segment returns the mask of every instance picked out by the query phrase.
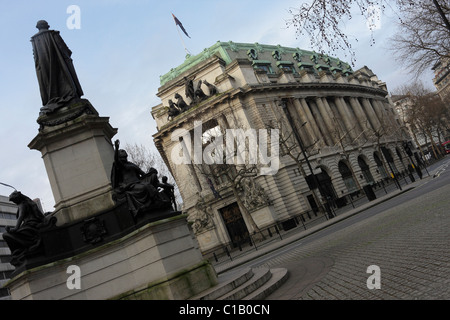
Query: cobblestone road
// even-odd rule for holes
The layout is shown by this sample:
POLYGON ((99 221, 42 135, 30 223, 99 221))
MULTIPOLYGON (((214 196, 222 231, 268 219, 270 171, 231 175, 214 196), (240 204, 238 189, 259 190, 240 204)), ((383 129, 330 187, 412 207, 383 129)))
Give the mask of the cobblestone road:
POLYGON ((284 300, 335 299, 347 300, 352 299, 419 299, 423 300, 434 299, 450 299, 450 184, 427 194, 426 200, 419 197, 309 244, 297 248, 279 257, 266 262, 263 266, 288 268, 290 275, 289 280, 266 299, 271 300, 280 299, 284 300), (367 273, 367 268, 373 264, 381 268, 380 289, 368 289, 367 282, 372 273, 367 273))

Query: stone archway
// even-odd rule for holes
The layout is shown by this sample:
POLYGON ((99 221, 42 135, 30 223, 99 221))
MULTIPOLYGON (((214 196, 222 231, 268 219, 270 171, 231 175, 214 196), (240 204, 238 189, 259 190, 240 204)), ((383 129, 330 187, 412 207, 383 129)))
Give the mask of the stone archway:
POLYGON ((237 203, 235 202, 219 210, 220 212, 233 247, 237 247, 241 245, 245 242, 249 240, 249 233, 246 225, 237 203))
POLYGON ((370 184, 375 182, 375 181, 370 171, 369 164, 368 166, 367 162, 362 155, 358 156, 358 163, 360 167, 362 174, 366 182, 366 183, 370 184))
POLYGON ((349 167, 342 159, 338 164, 338 168, 343 180, 348 192, 350 193, 358 190, 357 184, 349 167))
POLYGON ((382 179, 388 178, 389 176, 387 172, 386 171, 385 166, 384 166, 379 154, 378 151, 375 151, 373 155, 375 162, 377 166, 378 171, 382 179))
POLYGON ((321 171, 320 173, 316 174, 320 187, 320 192, 323 197, 328 200, 334 200, 337 198, 337 194, 335 190, 333 185, 331 176, 329 175, 329 171, 326 167, 322 166, 320 166, 315 169, 320 169, 321 171))

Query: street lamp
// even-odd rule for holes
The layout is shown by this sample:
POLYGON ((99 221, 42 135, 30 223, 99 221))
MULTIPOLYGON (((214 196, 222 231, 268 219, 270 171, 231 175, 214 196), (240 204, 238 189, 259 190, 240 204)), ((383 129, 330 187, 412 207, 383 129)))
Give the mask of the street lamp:
POLYGON ((12 186, 11 185, 0 182, 0 184, 5 186, 8 187, 9 187, 15 190, 16 191, 17 191, 16 188, 15 188, 12 186))
MULTIPOLYGON (((300 147, 301 151, 309 169, 314 183, 319 189, 320 195, 324 195, 323 191, 318 180, 316 175, 315 175, 305 150, 303 144, 302 140, 298 132, 295 128, 296 128, 293 120, 289 110, 287 107, 287 103, 285 99, 282 99, 280 105, 285 113, 289 123, 294 132, 294 134, 300 147)), ((330 219, 334 217, 327 200, 327 202, 325 206, 323 204, 321 200, 320 201, 320 205, 325 208, 326 211, 330 219)), ((308 122, 304 122, 300 127, 300 128, 304 126, 308 122)))

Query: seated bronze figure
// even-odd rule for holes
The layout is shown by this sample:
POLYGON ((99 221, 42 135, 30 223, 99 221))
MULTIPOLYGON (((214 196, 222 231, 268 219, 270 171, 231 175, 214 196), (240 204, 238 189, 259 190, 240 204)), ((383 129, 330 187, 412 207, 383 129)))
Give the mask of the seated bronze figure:
POLYGON ((117 203, 127 202, 129 209, 135 217, 142 213, 156 209, 160 209, 171 208, 171 201, 162 195, 158 188, 166 187, 158 181, 158 173, 156 169, 152 167, 147 174, 135 164, 127 160, 128 156, 125 150, 119 148, 120 140, 115 140, 115 157, 112 172, 111 181, 114 193, 113 198, 117 203))

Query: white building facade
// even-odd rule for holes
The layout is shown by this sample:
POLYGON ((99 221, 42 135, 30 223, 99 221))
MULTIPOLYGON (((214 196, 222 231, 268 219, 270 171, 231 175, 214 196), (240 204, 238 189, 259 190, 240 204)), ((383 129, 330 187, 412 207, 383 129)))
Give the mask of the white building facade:
MULTIPOLYGON (((154 142, 177 183, 183 200, 183 210, 189 215, 202 251, 208 252, 226 245, 235 246, 259 228, 274 226, 286 229, 297 223, 299 216, 306 217, 317 213, 326 201, 335 206, 343 205, 348 194, 362 193, 364 187, 391 178, 408 167, 408 158, 403 149, 403 143, 410 139, 399 124, 396 114, 388 97, 386 85, 366 66, 354 72, 348 64, 338 59, 299 49, 271 45, 218 42, 198 55, 188 57, 184 63, 163 76, 157 95, 162 103, 152 108, 152 114, 157 124, 158 131, 154 136, 154 142), (246 175, 234 189, 232 181, 250 162, 234 167, 233 175, 214 176, 206 174, 216 163, 206 164, 205 153, 211 154, 211 141, 220 141, 218 133, 209 142, 204 139, 206 134, 214 131, 223 133, 228 129, 265 133, 258 137, 258 152, 264 144, 271 161, 257 161, 258 174, 246 175), (191 157, 190 162, 183 158, 189 148, 191 157), (200 134, 202 138, 196 145, 194 140, 200 134)), ((250 145, 244 143, 250 152, 250 145)))

